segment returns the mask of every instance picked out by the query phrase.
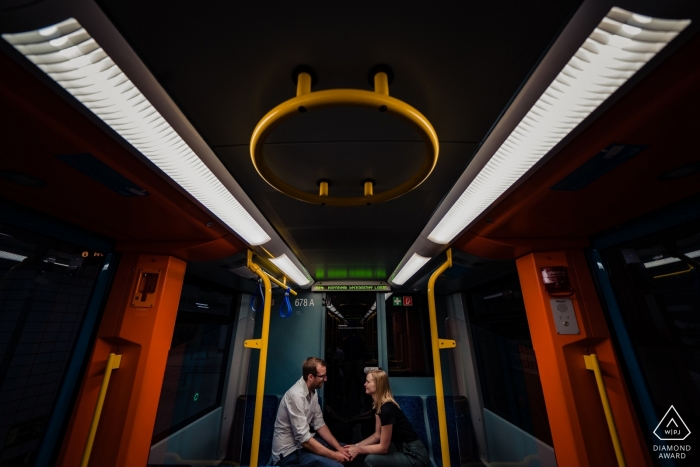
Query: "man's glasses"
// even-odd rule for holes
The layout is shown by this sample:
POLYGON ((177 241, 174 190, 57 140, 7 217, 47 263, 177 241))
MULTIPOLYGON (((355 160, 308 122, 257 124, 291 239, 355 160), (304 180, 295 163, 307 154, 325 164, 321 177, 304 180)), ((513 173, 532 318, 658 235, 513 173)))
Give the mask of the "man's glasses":
POLYGON ((326 374, 320 375, 315 375, 313 376, 319 378, 323 379, 327 379, 327 372, 326 374))

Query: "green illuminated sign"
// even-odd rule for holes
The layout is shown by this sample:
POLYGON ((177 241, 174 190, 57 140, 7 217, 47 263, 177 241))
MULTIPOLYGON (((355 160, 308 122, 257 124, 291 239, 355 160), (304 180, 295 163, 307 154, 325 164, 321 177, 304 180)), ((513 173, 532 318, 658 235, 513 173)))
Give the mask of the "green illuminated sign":
POLYGON ((318 280, 322 281, 326 280, 350 281, 374 280, 376 282, 387 277, 386 268, 382 265, 375 265, 377 266, 368 265, 360 267, 349 267, 340 265, 318 265, 315 270, 314 277, 318 280))
POLYGON ((195 393, 193 398, 195 402, 196 401, 199 399, 199 393, 195 393))
POLYGON ((385 283, 330 283, 318 282, 312 286, 312 291, 316 292, 339 291, 368 291, 387 292, 391 290, 390 286, 385 283))

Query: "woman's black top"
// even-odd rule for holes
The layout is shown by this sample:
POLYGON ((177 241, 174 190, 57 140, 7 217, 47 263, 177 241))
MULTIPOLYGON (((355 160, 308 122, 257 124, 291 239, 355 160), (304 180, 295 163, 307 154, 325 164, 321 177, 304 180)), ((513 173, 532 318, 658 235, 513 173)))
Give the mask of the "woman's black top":
POLYGON ((381 407, 381 413, 378 414, 382 426, 393 425, 391 441, 395 443, 411 442, 417 440, 418 436, 403 412, 394 402, 385 402, 381 407))

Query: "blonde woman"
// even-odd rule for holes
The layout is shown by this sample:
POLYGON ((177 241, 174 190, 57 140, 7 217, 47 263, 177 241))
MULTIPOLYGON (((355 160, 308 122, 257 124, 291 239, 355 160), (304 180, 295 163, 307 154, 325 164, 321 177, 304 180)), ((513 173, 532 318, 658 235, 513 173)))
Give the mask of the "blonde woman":
POLYGON ((390 388, 387 374, 382 370, 373 370, 366 374, 365 392, 373 398, 373 408, 375 412, 375 433, 359 443, 344 447, 352 459, 361 454, 367 455, 363 463, 367 467, 400 466, 429 466, 429 457, 426 449, 407 418, 394 399, 390 388))

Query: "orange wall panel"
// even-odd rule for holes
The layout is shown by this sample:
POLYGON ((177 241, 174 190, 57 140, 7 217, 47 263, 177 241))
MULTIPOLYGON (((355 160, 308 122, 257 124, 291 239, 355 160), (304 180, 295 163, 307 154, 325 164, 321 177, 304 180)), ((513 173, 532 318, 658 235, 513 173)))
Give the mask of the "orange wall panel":
POLYGON ((153 430, 168 353, 170 347, 184 276, 186 263, 171 256, 127 254, 121 260, 98 333, 96 341, 57 465, 69 467, 79 465, 85 445, 108 355, 112 352, 122 355, 121 367, 112 373, 110 384, 91 456, 90 466, 142 466, 147 464, 153 430), (137 287, 139 272, 143 269, 160 271, 152 307, 140 308, 131 305, 137 287))
POLYGON ((586 369, 583 356, 594 353, 598 356, 622 447, 628 466, 651 466, 652 462, 646 445, 610 339, 610 335, 584 255, 581 249, 530 254, 517 260, 517 264, 530 330, 537 359, 558 465, 570 467, 616 466, 617 462, 593 372, 586 369), (559 335, 556 329, 550 303, 541 278, 540 269, 552 266, 566 266, 574 293, 571 298, 581 333, 574 335, 559 335))

